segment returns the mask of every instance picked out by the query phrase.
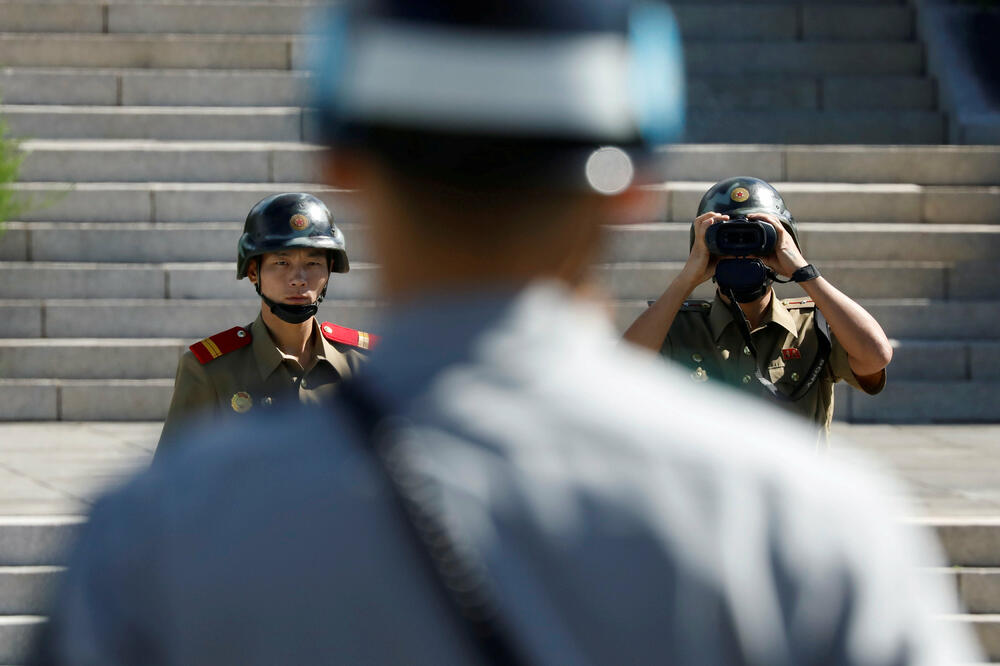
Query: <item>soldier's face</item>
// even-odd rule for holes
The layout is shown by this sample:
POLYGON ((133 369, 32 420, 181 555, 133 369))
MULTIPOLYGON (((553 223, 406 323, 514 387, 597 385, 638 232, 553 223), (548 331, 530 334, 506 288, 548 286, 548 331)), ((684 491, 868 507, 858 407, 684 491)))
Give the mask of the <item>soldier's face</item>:
POLYGON ((330 274, 327 252, 310 248, 298 248, 262 255, 258 276, 255 265, 251 265, 248 276, 253 283, 260 279, 261 292, 273 300, 289 305, 308 305, 315 302, 326 285, 330 274))

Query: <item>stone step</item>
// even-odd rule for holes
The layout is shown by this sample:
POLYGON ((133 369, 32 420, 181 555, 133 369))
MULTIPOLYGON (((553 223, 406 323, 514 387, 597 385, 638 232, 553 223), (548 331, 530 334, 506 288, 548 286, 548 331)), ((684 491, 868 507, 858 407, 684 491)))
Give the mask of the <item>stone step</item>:
MULTIPOLYGON (((315 141, 318 137, 309 115, 294 107, 186 107, 5 105, 0 108, 13 136, 46 139, 149 139, 172 140, 315 141)), ((944 114, 932 111, 898 111, 718 110, 712 108, 689 114, 685 136, 687 143, 744 143, 751 140, 759 143, 844 144, 856 143, 889 144, 937 144, 943 142, 944 114)))
MULTIPOLYGON (((878 321, 888 336, 895 338, 905 338, 935 340, 1000 340, 1000 310, 996 301, 952 302, 923 299, 859 299, 859 303, 878 321)), ((620 300, 613 303, 614 320, 619 330, 623 331, 648 307, 647 300, 620 300)), ((21 306, 20 302, 4 301, 0 309, 21 306)), ((996 405, 996 409, 1000 410, 1000 400, 992 400, 996 405)), ((6 337, 20 337, 18 333, 6 337)))
MULTIPOLYGON (((236 280, 234 262, 167 263, 163 264, 135 263, 131 264, 36 262, 0 262, 0 299, 39 298, 166 299, 251 298, 255 289, 248 280, 236 280)), ((334 274, 329 285, 329 296, 344 299, 374 298, 377 277, 375 265, 354 261, 348 274, 334 274)), ((920 269, 905 269, 906 273, 897 279, 901 283, 920 269)), ((942 275, 942 268, 936 267, 928 270, 942 275)), ((923 277, 922 284, 931 283, 931 278, 923 277)), ((935 286, 928 284, 927 292, 933 291, 935 286)))
POLYGON ((836 110, 840 111, 883 110, 920 110, 929 111, 937 109, 937 95, 933 80, 923 76, 903 75, 855 76, 814 76, 794 75, 777 76, 762 74, 734 76, 724 74, 689 76, 687 84, 688 123, 708 111, 743 111, 768 110, 772 113, 791 110, 836 110))
POLYGON ((755 110, 739 111, 703 109, 687 114, 684 140, 693 143, 738 143, 752 141, 759 143, 844 144, 939 144, 945 141, 946 116, 942 113, 926 111, 831 110, 827 111, 791 110, 755 110))
MULTIPOLYGON (((297 52, 302 42, 289 35, 152 35, 61 33, 9 33, 0 33, 0 60, 5 66, 82 67, 195 68, 204 69, 291 69, 298 58, 297 52)), ((920 73, 903 65, 913 65, 912 55, 897 47, 891 54, 892 62, 885 73, 920 73)), ((835 56, 831 53, 812 55, 816 62, 830 68, 843 67, 848 58, 835 56)))
POLYGON ((775 182, 884 183, 931 185, 995 185, 1000 182, 1000 146, 959 146, 943 145, 921 146, 877 145, 832 146, 817 145, 682 144, 663 149, 673 158, 668 162, 667 181, 716 181, 737 174, 751 175, 775 182))
MULTIPOLYGON (((27 2, 20 0, 0 2, 0 32, 180 33, 243 34, 284 34, 300 32, 315 6, 301 3, 249 4, 234 12, 231 3, 210 2, 191 4, 154 2, 138 4, 68 4, 64 2, 27 2)), ((738 4, 713 3, 709 5, 679 5, 675 11, 682 34, 688 38, 717 36, 719 15, 738 15, 742 17, 739 31, 732 36, 737 40, 819 40, 834 39, 857 40, 870 39, 903 40, 912 39, 914 32, 913 10, 906 5, 877 5, 873 6, 764 4, 752 12, 744 12, 738 4)))
MULTIPOLYGON (((9 222, 0 243, 0 261, 152 262, 232 261, 243 222, 163 223, 125 222, 9 222)), ((955 271, 970 271, 974 277, 982 265, 994 262, 1000 255, 1000 225, 803 223, 798 227, 807 257, 814 261, 939 261, 956 263, 955 271)), ((605 255, 607 262, 684 261, 688 257, 689 223, 650 223, 618 226, 608 228, 609 243, 605 255)), ((333 208, 337 223, 345 235, 351 261, 371 262, 374 258, 364 225, 341 221, 340 210, 333 208)), ((988 300, 989 280, 980 280, 983 284, 983 299, 988 300)), ((973 289, 974 280, 964 288, 973 289)))
POLYGON ((856 423, 1000 423, 1000 400, 995 399, 1000 393, 1000 380, 958 381, 942 381, 900 380, 890 379, 883 392, 875 396, 868 396, 845 387, 836 395, 836 411, 840 418, 856 423))
MULTIPOLYGON (((912 146, 878 145, 849 146, 723 144, 678 144, 662 149, 672 157, 666 163, 665 181, 715 181, 737 174, 751 174, 772 182, 885 183, 928 185, 994 185, 1000 181, 1000 146, 912 146)), ((46 167, 53 168, 54 155, 60 155, 57 161, 80 159, 140 159, 143 153, 155 154, 157 160, 163 160, 178 152, 197 152, 200 159, 219 160, 237 153, 275 153, 275 168, 281 171, 300 167, 303 157, 317 157, 323 146, 293 142, 259 141, 191 141, 86 139, 38 140, 24 140, 20 146, 30 154, 22 167, 21 180, 29 180, 30 170, 42 171, 41 167, 32 167, 32 159, 48 160, 46 167)), ((156 111, 169 114, 170 108, 156 111)))
POLYGON ((806 42, 740 42, 737 48, 727 48, 729 42, 703 40, 698 42, 685 42, 684 55, 688 72, 699 74, 712 73, 729 75, 766 73, 844 75, 863 73, 867 75, 923 75, 925 71, 923 45, 913 42, 814 41, 806 42))
POLYGON ((20 145, 25 154, 18 176, 22 181, 128 182, 159 181, 192 182, 315 182, 321 147, 298 143, 262 142, 220 142, 158 141, 28 140, 20 145))
MULTIPOLYGON (((215 331, 204 328, 195 338, 0 338, 0 376, 9 379, 170 379, 174 378, 178 357, 196 340, 215 331)), ((893 340, 894 354, 890 372, 892 382, 907 381, 993 382, 1000 381, 1000 341, 993 340, 971 341, 937 341, 903 339, 893 340)))
POLYGON ((944 620, 969 624, 978 638, 986 657, 990 659, 990 663, 1000 662, 1000 614, 966 614, 966 615, 944 616, 944 620))
MULTIPOLYGON (((19 176, 22 181, 121 181, 308 182, 315 181, 323 146, 293 142, 261 141, 190 141, 87 139, 33 139, 20 142, 25 155, 19 176)), ((667 162, 666 181, 719 180, 734 174, 752 174, 773 182, 870 183, 936 185, 994 185, 1000 181, 1000 146, 787 146, 684 144, 665 150, 671 157, 667 162)))
MULTIPOLYGON (((95 298, 157 298, 172 299, 245 298, 254 290, 249 282, 235 280, 233 262, 131 263, 36 262, 0 262, 0 299, 95 298)), ((956 266, 945 262, 895 261, 814 261, 825 277, 842 290, 856 298, 927 298, 937 300, 979 300, 985 295, 982 274, 1000 274, 1000 263, 956 266)), ((639 299, 656 297, 679 275, 684 265, 682 261, 667 262, 621 262, 598 265, 595 269, 596 279, 614 299, 639 299)), ((377 267, 372 264, 356 261, 348 274, 332 276, 329 295, 344 299, 375 298, 377 286, 377 267)), ((783 298, 801 295, 801 288, 794 284, 775 284, 776 293, 783 298)), ((694 291, 693 298, 711 298, 715 290, 713 283, 706 282, 694 291)))
MULTIPOLYGON (((179 357, 195 339, 165 338, 161 339, 55 338, 0 339, 0 376, 9 379, 173 379, 179 357)), ((203 336, 215 331, 205 330, 203 336)))
MULTIPOLYGON (((293 69, 304 61, 309 41, 292 35, 142 34, 63 33, 28 33, 0 32, 0 61, 7 67, 126 67, 224 69, 293 69), (38 49, 38 43, 45 43, 46 49, 38 49)), ((820 41, 739 41, 739 48, 727 48, 732 39, 720 41, 717 37, 712 40, 698 39, 684 43, 686 71, 693 74, 720 73, 729 75, 764 73, 835 75, 924 75, 924 54, 922 44, 904 41, 849 41, 828 37, 820 41)))
POLYGON ((340 221, 352 221, 351 193, 311 184, 295 183, 20 183, 12 186, 20 195, 39 204, 21 216, 22 220, 32 221, 169 222, 189 222, 242 221, 252 206, 262 198, 280 192, 300 191, 312 193, 324 200, 340 221))
POLYGON ((28 653, 34 640, 46 619, 40 616, 22 615, 0 615, 0 663, 13 664, 20 663, 28 658, 28 653))
MULTIPOLYGON (((30 300, 0 300, 0 338, 58 337, 65 338, 178 338, 197 340, 208 334, 230 328, 238 323, 251 323, 260 310, 260 302, 250 290, 244 299, 208 300, 120 299, 30 300)), ((373 301, 342 300, 331 297, 320 304, 319 318, 355 328, 377 332, 378 311, 373 301)))
POLYGON ((294 107, 171 107, 101 106, 2 105, 0 111, 12 136, 30 138, 59 139, 135 139, 209 141, 268 141, 297 142, 303 139, 303 111, 294 107))
MULTIPOLYGON (((28 658, 28 652, 38 632, 46 620, 40 616, 0 616, 0 660, 10 663, 19 662, 28 658)), ((987 658, 1000 660, 1000 615, 952 615, 940 617, 942 622, 960 622, 970 624, 979 639, 987 658)))
POLYGON ((306 72, 281 70, 228 70, 98 69, 19 67, 0 68, 0 85, 5 103, 20 105, 56 104, 61 105, 130 106, 298 106, 302 101, 308 76, 306 72))
MULTIPOLYGON (((204 222, 240 220, 257 200, 272 193, 284 191, 309 191, 321 196, 342 221, 357 221, 356 211, 351 209, 351 194, 317 185, 300 183, 194 183, 160 182, 122 183, 18 182, 12 187, 19 197, 39 204, 20 216, 20 221, 85 222, 204 222)), ((923 186, 907 184, 822 183, 773 183, 799 222, 858 222, 1000 224, 1000 186, 923 186)), ((654 203, 638 222, 689 221, 693 218, 702 195, 713 183, 709 181, 675 181, 650 188, 654 203)))
MULTIPOLYGON (((800 237, 807 257, 811 260, 924 261, 991 262, 1000 256, 1000 225, 921 224, 899 223, 807 223, 799 224, 800 237)), ((685 261, 689 252, 690 222, 623 225, 609 229, 609 246, 606 256, 618 261, 685 261)), ((19 239, 13 223, 8 233, 12 243, 19 239)), ((75 251, 77 241, 68 228, 67 240, 75 251)), ((105 225, 107 242, 111 242, 114 225, 105 225)), ((39 248, 41 252, 60 252, 58 248, 39 248)), ((30 241, 25 237, 23 241, 26 252, 30 241)), ((32 236, 31 245, 38 245, 38 239, 32 236)), ((358 233, 347 237, 359 238, 358 233)), ((30 226, 22 223, 21 228, 30 226)))
MULTIPOLYGON (((0 661, 13 664, 25 660, 38 633, 46 620, 42 615, 8 615, 0 617, 0 661)), ((969 624, 979 639, 987 658, 1000 660, 1000 615, 968 614, 941 616, 942 622, 960 622, 969 624)))
MULTIPOLYGON (((79 516, 0 516, 0 567, 65 565, 65 549, 75 536, 84 519, 79 516)), ((1000 518, 987 516, 969 517, 935 517, 906 519, 906 523, 933 530, 942 544, 947 565, 975 569, 1000 567, 1000 518)))
MULTIPOLYGON (((59 338, 201 338, 208 332, 224 330, 239 322, 251 322, 259 308, 259 300, 247 298, 222 300, 140 299, 34 299, 0 300, 0 338, 48 337, 59 338)), ((891 338, 966 341, 1000 339, 997 301, 948 302, 925 299, 859 299, 860 303, 877 319, 891 338)), ((341 300, 333 296, 320 305, 319 317, 356 328, 378 332, 378 308, 373 300, 341 300)), ((647 306, 647 299, 613 301, 614 321, 623 332, 647 306)))
POLYGON ((50 601, 55 591, 55 585, 59 576, 64 571, 63 567, 46 565, 44 566, 0 566, 0 615, 43 615, 48 613, 50 601))
MULTIPOLYGON (((955 186, 923 186, 910 184, 820 183, 773 183, 798 221, 977 223, 1000 223, 1000 186, 959 187, 955 186)), ((675 221, 687 221, 693 219, 702 195, 713 183, 708 181, 698 182, 674 181, 655 188, 669 196, 669 208, 664 220, 675 221)))
POLYGON ((0 379, 0 420, 21 421, 147 421, 164 419, 172 396, 173 379, 84 379, 80 380, 58 379, 0 379))
POLYGON ((942 567, 925 570, 932 575, 950 577, 954 581, 963 608, 970 613, 979 614, 995 614, 1000 613, 1000 568, 988 567, 942 567))
MULTIPOLYGON (((308 74, 302 71, 91 69, 21 67, 0 68, 0 89, 7 104, 27 105, 48 104, 72 105, 233 106, 299 106, 303 101, 308 74)), ((734 76, 719 74, 688 76, 688 106, 694 109, 830 109, 879 110, 893 109, 932 110, 938 105, 933 81, 927 77, 899 75, 807 76, 770 75, 734 76), (740 96, 732 93, 737 89, 745 91, 740 96)))
MULTIPOLYGON (((20 379, 0 379, 0 421, 151 421, 165 418, 172 394, 173 378, 129 379, 64 379, 24 378, 20 379)), ((967 423, 1000 421, 1000 403, 992 398, 1000 391, 1000 381, 925 381, 892 379, 879 396, 868 396, 851 390, 844 384, 837 385, 835 418, 840 421, 863 423, 967 423)))
MULTIPOLYGON (((664 150, 669 156, 665 181, 720 180, 733 174, 751 174, 773 182, 868 183, 935 185, 994 185, 1000 181, 1000 146, 812 146, 681 144, 664 150)), ((21 141, 21 150, 27 153, 19 174, 22 181, 242 181, 313 182, 324 147, 296 142, 254 141, 188 141, 88 139, 36 140, 21 141)))
MULTIPOLYGON (((75 3, 42 1, 0 1, 0 32, 91 33, 192 33, 215 34, 287 34, 299 32, 313 8, 312 4, 282 2, 245 4, 235 11, 232 2, 179 3, 175 2, 108 3, 104 2, 75 3)), ((891 29, 890 34, 899 34, 906 24, 907 17, 896 10, 895 14, 880 14, 881 18, 904 23, 891 29)))
POLYGON ((84 519, 78 516, 0 516, 0 567, 43 566, 65 564, 65 551, 84 519))
MULTIPOLYGON (((969 266, 927 261, 820 261, 814 257, 813 261, 826 279, 856 299, 901 298, 929 298, 937 300, 978 300, 983 298, 982 274, 1000 273, 1000 263, 969 266)), ((598 282, 616 299, 656 298, 680 273, 684 265, 683 261, 666 262, 620 262, 600 265, 597 269, 598 282)), ((797 284, 774 284, 778 297, 787 298, 803 295, 802 289, 797 284)), ((6 291, 0 286, 0 298, 30 297, 30 289, 25 287, 12 287, 6 291), (20 292, 25 296, 14 296, 20 292)), ((707 281, 694 290, 692 298, 713 298, 716 286, 707 281)), ((31 284, 45 284, 46 280, 40 275, 31 284)), ((10 264, 25 270, 32 264, 10 264)))

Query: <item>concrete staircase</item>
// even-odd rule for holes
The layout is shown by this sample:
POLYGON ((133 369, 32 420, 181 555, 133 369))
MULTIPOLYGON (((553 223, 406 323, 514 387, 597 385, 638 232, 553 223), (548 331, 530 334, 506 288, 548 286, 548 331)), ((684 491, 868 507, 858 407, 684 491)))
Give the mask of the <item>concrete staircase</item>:
MULTIPOLYGON (((82 521, 77 517, 0 518, 0 663, 9 664, 23 662, 33 636, 44 622, 50 599, 65 564, 64 550, 82 521)), ((973 626, 990 660, 1000 661, 1000 527, 1000 521, 986 519, 949 520, 923 521, 936 529, 953 567, 923 570, 925 575, 951 577, 966 614, 941 617, 942 622, 965 622, 973 626)))
MULTIPOLYGON (((256 304, 249 285, 232 280, 234 248, 243 215, 257 199, 280 190, 310 190, 327 200, 347 236, 353 272, 334 278, 323 316, 358 328, 376 325, 372 265, 363 227, 351 207, 351 194, 318 186, 308 113, 298 106, 306 74, 297 69, 305 39, 294 36, 311 6, 302 2, 33 2, 0 0, 0 110, 27 153, 18 190, 42 205, 9 224, 0 244, 0 419, 160 419, 168 404, 177 355, 190 341, 253 318, 256 304)), ((899 343, 888 390, 876 399, 840 392, 837 418, 861 421, 971 421, 1000 419, 1000 316, 989 276, 1000 262, 1000 150, 974 147, 851 145, 938 143, 944 125, 931 80, 924 76, 922 45, 913 41, 913 10, 906 4, 873 0, 858 4, 776 1, 740 5, 681 3, 675 6, 686 37, 690 90, 689 139, 709 143, 675 146, 671 180, 657 190, 660 206, 639 224, 613 229, 614 249, 597 271, 617 300, 618 322, 623 328, 678 272, 686 253, 687 226, 701 194, 714 180, 741 173, 774 181, 801 223, 808 256, 843 290, 864 302, 899 343)))
MULTIPOLYGON (((308 116, 298 105, 306 73, 296 70, 305 40, 294 36, 311 6, 301 2, 32 2, 0 0, 0 109, 27 153, 18 190, 44 204, 9 224, 0 245, 0 419, 160 419, 166 411, 177 355, 189 342, 254 317, 255 302, 249 285, 232 280, 234 247, 243 215, 257 199, 280 190, 309 190, 328 200, 348 239, 353 272, 335 277, 322 316, 356 327, 376 325, 372 265, 363 228, 351 208, 351 194, 317 187, 308 116)), ((670 182, 657 189, 660 207, 639 224, 613 229, 614 249, 597 271, 616 299, 622 328, 676 275, 686 254, 686 229, 700 195, 712 181, 735 174, 753 174, 777 183, 801 223, 808 254, 829 277, 872 310, 899 344, 888 390, 876 399, 840 393, 837 418, 864 421, 971 421, 1000 419, 1000 343, 998 301, 987 277, 1000 261, 1000 151, 994 148, 814 144, 938 143, 944 123, 913 32, 913 10, 905 4, 872 0, 861 4, 764 1, 741 5, 682 3, 676 7, 686 37, 691 99, 689 138, 717 143, 676 146, 670 182), (815 145, 747 145, 747 141, 789 144, 805 141, 815 145)))

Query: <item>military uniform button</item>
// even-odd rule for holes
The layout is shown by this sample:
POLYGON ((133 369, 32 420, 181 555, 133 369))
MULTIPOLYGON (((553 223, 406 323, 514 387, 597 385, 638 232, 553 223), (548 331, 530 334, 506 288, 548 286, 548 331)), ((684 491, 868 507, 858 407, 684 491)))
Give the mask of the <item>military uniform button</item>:
POLYGON ((703 358, 700 354, 694 353, 691 358, 694 362, 699 363, 703 360, 703 358))
POLYGON ((749 375, 744 375, 742 379, 742 383, 745 384, 749 384, 751 380, 751 376, 749 375))
POLYGON ((237 337, 242 338, 246 337, 246 331, 242 329, 241 329, 236 332, 237 337))
POLYGON ((791 375, 791 380, 794 382, 798 382, 801 376, 797 373, 793 372, 791 375))
POLYGON ((709 378, 703 368, 699 367, 690 375, 693 380, 697 382, 704 382, 709 378))
POLYGON ((262 399, 262 405, 266 407, 270 407, 273 403, 271 396, 267 396, 262 399))
POLYGON ((746 356, 750 356, 750 350, 748 346, 744 346, 743 350, 743 354, 746 356))
POLYGON ((720 355, 723 360, 728 360, 730 357, 730 351, 727 349, 720 349, 720 355))

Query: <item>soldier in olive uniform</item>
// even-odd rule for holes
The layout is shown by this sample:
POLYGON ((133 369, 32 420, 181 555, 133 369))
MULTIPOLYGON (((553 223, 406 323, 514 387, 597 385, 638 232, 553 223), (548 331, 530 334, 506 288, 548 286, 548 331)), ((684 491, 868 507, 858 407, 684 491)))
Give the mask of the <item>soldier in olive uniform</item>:
POLYGON ((285 193, 264 198, 249 211, 238 247, 237 278, 249 277, 264 305, 254 323, 220 332, 190 346, 180 359, 172 400, 157 450, 157 457, 174 446, 175 435, 183 423, 192 417, 221 416, 233 417, 288 402, 317 403, 330 394, 336 384, 356 371, 376 336, 327 322, 320 324, 314 316, 326 292, 331 272, 347 273, 349 264, 342 233, 334 224, 329 210, 319 199, 304 193, 285 193))
POLYGON ((820 426, 820 443, 827 441, 834 408, 833 385, 840 380, 872 396, 883 390, 893 349, 879 324, 869 313, 819 275, 819 271, 803 257, 796 224, 778 192, 770 184, 756 178, 740 177, 723 180, 710 188, 702 198, 691 231, 691 253, 681 273, 624 334, 626 340, 655 351, 683 365, 696 383, 714 378, 768 398, 820 426), (738 217, 770 223, 778 233, 774 253, 760 258, 712 256, 706 243, 706 232, 712 225, 738 217), (780 275, 801 285, 808 298, 777 299, 771 285, 780 275), (714 301, 687 300, 693 289, 710 278, 719 285, 714 301))

